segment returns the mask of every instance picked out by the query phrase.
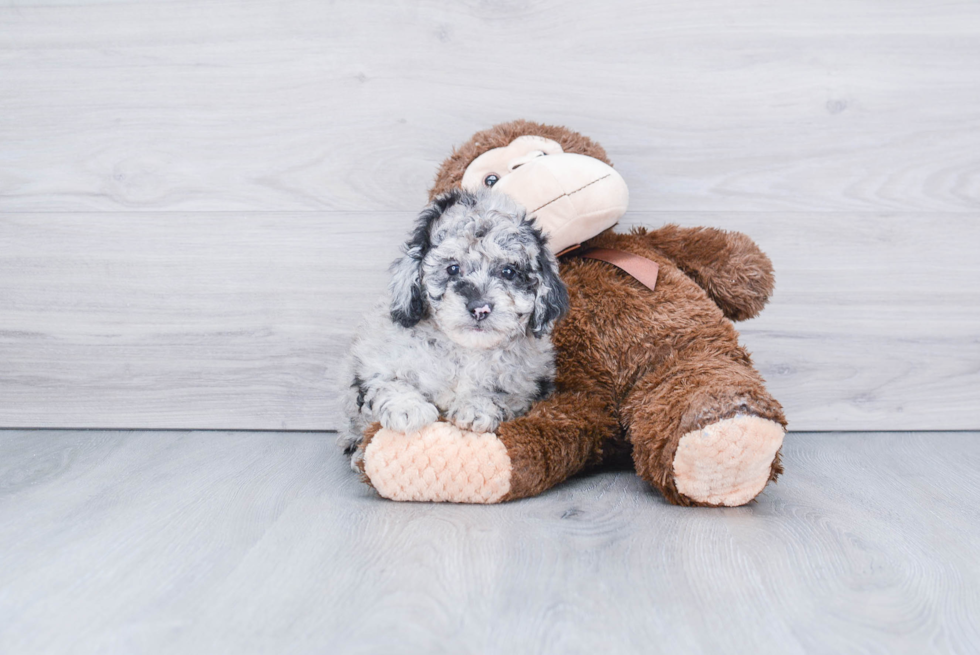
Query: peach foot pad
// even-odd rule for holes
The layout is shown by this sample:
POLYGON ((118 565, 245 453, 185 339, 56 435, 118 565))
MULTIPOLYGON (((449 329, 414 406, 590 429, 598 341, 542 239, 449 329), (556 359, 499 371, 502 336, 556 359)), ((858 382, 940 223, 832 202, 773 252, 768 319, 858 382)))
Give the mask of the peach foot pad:
POLYGON ((504 445, 494 434, 466 432, 449 423, 439 422, 428 426, 419 432, 408 435, 385 429, 378 431, 365 448, 362 465, 364 473, 380 495, 390 500, 469 503, 497 503, 510 491, 511 462, 504 445))
POLYGON ((785 432, 780 424, 760 417, 743 415, 717 422, 683 435, 676 450, 673 465, 677 490, 691 499, 712 505, 737 506, 746 504, 760 493, 769 480, 771 465, 782 443, 785 432))

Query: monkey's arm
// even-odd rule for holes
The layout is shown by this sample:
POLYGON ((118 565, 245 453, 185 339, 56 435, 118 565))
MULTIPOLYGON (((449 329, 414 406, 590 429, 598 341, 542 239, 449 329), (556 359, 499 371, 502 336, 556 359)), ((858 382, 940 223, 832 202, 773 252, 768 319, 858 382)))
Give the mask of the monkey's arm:
POLYGON ((750 238, 743 234, 705 227, 685 228, 674 225, 667 225, 658 229, 636 235, 676 263, 678 267, 702 287, 731 320, 744 320, 756 316, 767 302, 774 288, 774 275, 771 261, 750 238))

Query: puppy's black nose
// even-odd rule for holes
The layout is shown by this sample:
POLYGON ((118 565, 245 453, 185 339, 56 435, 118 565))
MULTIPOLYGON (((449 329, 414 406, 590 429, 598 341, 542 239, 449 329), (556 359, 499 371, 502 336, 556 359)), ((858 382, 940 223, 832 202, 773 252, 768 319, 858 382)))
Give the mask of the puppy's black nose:
POLYGON ((482 299, 477 299, 468 302, 466 306, 468 310, 477 321, 481 321, 491 314, 493 307, 492 303, 482 299))

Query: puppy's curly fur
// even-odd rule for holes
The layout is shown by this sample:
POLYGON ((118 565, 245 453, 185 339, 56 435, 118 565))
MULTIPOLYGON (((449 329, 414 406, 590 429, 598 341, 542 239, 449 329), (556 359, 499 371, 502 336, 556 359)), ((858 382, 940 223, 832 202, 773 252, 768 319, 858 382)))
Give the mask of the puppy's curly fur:
POLYGON ((554 324, 568 309, 568 294, 558 275, 557 261, 545 246, 545 238, 524 210, 503 194, 474 193, 456 189, 437 197, 422 212, 400 258, 391 265, 392 277, 387 294, 362 326, 351 348, 344 378, 344 410, 349 420, 348 431, 340 436, 340 444, 351 454, 362 439, 366 427, 377 421, 384 427, 408 434, 443 417, 465 429, 483 433, 527 411, 533 402, 546 396, 552 390, 555 368, 550 335, 554 324))

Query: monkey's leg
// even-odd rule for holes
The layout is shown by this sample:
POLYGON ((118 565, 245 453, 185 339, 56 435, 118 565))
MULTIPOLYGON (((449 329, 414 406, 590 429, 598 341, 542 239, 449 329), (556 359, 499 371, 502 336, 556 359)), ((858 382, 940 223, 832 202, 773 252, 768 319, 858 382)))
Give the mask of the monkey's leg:
POLYGON ((367 481, 384 497, 392 500, 473 503, 497 503, 536 495, 565 480, 601 458, 601 443, 620 430, 608 404, 595 394, 559 392, 533 406, 528 414, 500 425, 496 434, 464 432, 452 424, 440 422, 408 435, 387 430, 369 430, 361 447, 363 454, 360 467, 367 481))

